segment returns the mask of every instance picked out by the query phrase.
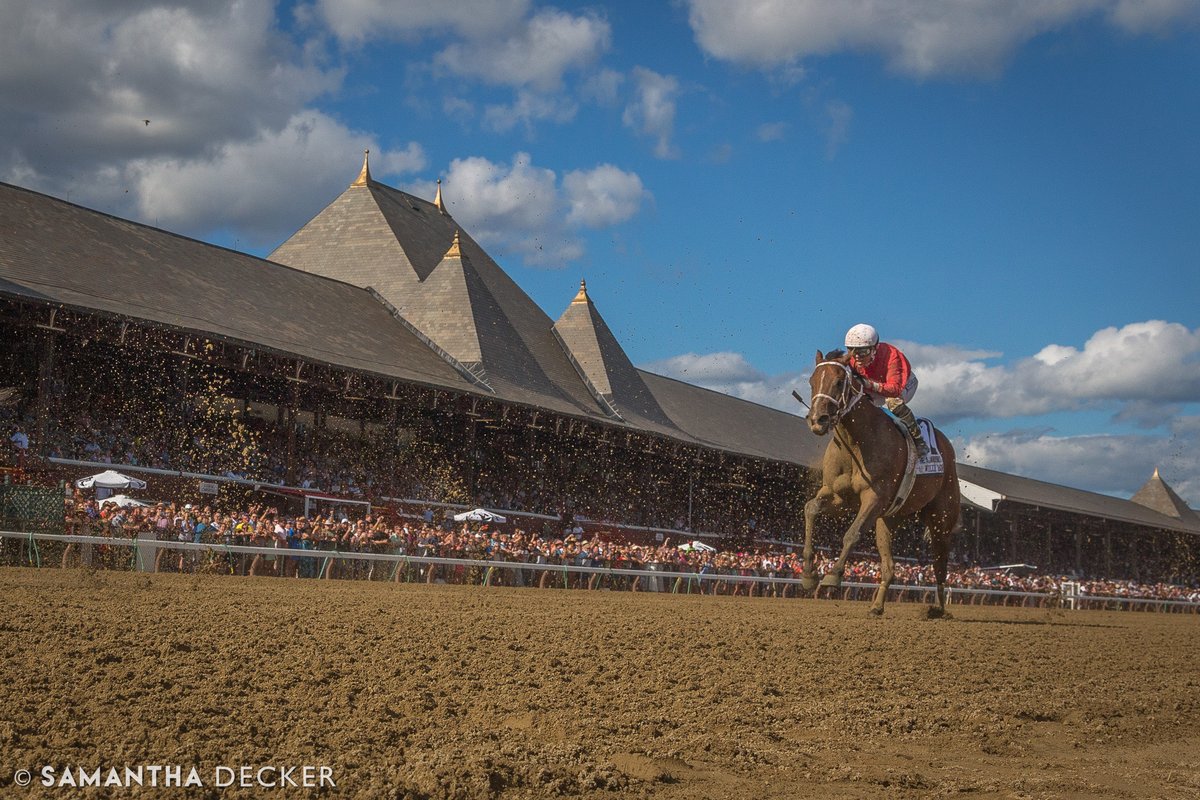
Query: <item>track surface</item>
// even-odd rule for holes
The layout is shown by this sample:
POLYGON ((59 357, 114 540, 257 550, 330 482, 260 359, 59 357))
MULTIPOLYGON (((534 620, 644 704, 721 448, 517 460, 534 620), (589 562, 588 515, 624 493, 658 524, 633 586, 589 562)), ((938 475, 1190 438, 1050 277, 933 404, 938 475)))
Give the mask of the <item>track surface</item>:
MULTIPOLYGON (((0 722, 0 794, 33 797, 134 796, 130 791, 41 787, 42 765, 66 766, 195 765, 207 785, 202 789, 147 792, 135 796, 217 796, 214 767, 328 765, 342 797, 916 798, 965 795, 975 798, 1196 798, 1200 793, 1200 620, 1197 616, 952 607, 952 619, 928 621, 916 605, 891 604, 884 619, 868 618, 866 603, 292 580, 0 569, 2 692, 0 722), (18 767, 34 771, 34 786, 14 792, 13 775, 18 767)), ((235 786, 220 796, 308 795, 235 786)))

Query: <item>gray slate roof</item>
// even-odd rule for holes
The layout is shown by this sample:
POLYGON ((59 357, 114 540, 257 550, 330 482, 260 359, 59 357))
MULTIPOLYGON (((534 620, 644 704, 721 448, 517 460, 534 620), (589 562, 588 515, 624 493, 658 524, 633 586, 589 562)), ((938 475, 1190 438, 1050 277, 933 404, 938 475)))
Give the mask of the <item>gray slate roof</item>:
POLYGON ((658 425, 673 425, 661 407, 605 322, 586 291, 586 283, 582 282, 580 290, 553 326, 553 331, 583 379, 602 399, 605 405, 623 418, 637 417, 658 425))
POLYGON ((813 435, 801 417, 639 369, 639 374, 660 406, 679 427, 707 445, 760 458, 783 461, 818 469, 829 439, 813 435), (734 442, 739 443, 737 448, 729 447, 734 442))
POLYGON ((1186 504, 1172 488, 1162 478, 1156 468, 1153 475, 1131 498, 1131 502, 1144 506, 1159 513, 1196 526, 1200 529, 1200 516, 1186 504))
POLYGON ((488 385, 502 398, 567 414, 604 417, 604 412, 581 381, 551 333, 552 321, 456 222, 434 204, 368 179, 365 183, 356 182, 270 255, 271 260, 363 287, 372 287, 418 328, 425 324, 436 330, 426 334, 457 359, 470 364, 479 354, 488 385), (460 238, 461 259, 444 259, 457 233, 460 238))
POLYGON ((211 334, 313 360, 399 380, 463 391, 475 391, 459 374, 394 319, 383 306, 362 289, 73 205, 18 187, 0 183, 0 289, 4 294, 145 320, 193 332, 211 334))
MULTIPOLYGON (((556 326, 466 232, 460 233, 461 255, 447 255, 459 226, 437 206, 368 180, 347 190, 274 253, 297 266, 291 268, 94 211, 0 182, 0 295, 144 320, 383 377, 470 394, 486 394, 425 342, 443 317, 462 325, 446 325, 445 348, 471 358, 474 340, 489 387, 497 398, 749 456, 818 468, 827 441, 812 435, 800 417, 634 368, 590 301, 569 306, 556 326), (616 420, 589 389, 584 377, 619 410, 616 420), (405 315, 402 322, 365 287, 371 287, 405 315), (427 331, 412 322, 423 318, 427 331)), ((959 477, 1013 501, 1161 529, 1200 533, 1200 521, 1165 484, 1148 483, 1133 502, 962 464, 959 477)))
POLYGON ((1132 501, 1063 486, 960 463, 958 467, 960 479, 992 491, 1006 499, 1022 504, 1098 517, 1158 529, 1200 533, 1200 523, 1163 514, 1132 501))
MULTIPOLYGON (((469 394, 491 394, 465 377, 422 339, 430 335, 408 320, 401 321, 368 290, 327 276, 274 263, 91 210, 15 186, 0 183, 0 294, 151 322, 387 378, 469 394)), ((346 192, 332 204, 340 213, 320 215, 289 241, 313 258, 327 256, 335 263, 324 272, 350 271, 365 286, 390 288, 392 301, 415 303, 411 278, 388 281, 387 263, 428 277, 445 267, 446 283, 463 282, 444 291, 459 291, 464 304, 445 316, 487 323, 477 334, 487 378, 496 398, 753 457, 793 462, 799 441, 816 450, 820 445, 797 417, 637 370, 626 384, 644 383, 650 397, 632 398, 620 421, 607 415, 586 387, 554 333, 552 322, 465 233, 460 234, 462 257, 445 257, 458 226, 434 205, 375 184, 374 192, 346 192), (389 218, 409 214, 434 219, 431 224, 407 222, 417 237, 402 248, 389 218), (332 243, 319 241, 321 226, 328 226, 332 243)))

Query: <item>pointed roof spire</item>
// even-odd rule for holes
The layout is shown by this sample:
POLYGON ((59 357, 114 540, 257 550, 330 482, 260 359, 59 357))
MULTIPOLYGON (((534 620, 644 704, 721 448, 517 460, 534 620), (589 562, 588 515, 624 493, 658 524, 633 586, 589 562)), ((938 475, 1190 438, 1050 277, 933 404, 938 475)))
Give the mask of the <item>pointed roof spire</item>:
POLYGON ((460 242, 460 232, 456 228, 451 245, 445 254, 444 258, 461 258, 462 254, 460 242))
POLYGON ((580 289, 575 297, 572 301, 572 304, 583 303, 587 303, 589 300, 586 289, 586 280, 581 279, 580 289))
POLYGON ((354 187, 367 186, 372 181, 369 170, 369 149, 365 149, 363 165, 359 175, 355 181, 350 185, 354 187))
POLYGON ((1154 473, 1148 481, 1130 498, 1132 502, 1137 503, 1160 513, 1178 519, 1188 521, 1200 521, 1200 516, 1195 513, 1162 478, 1156 466, 1154 473))
POLYGON ((674 424, 659 405, 587 293, 586 280, 581 280, 579 291, 552 328, 553 332, 578 374, 593 396, 609 416, 619 420, 627 420, 627 415, 634 415, 656 425, 670 426, 674 424))
POLYGON ((437 188, 436 195, 433 202, 440 212, 444 214, 446 213, 442 197, 441 185, 442 181, 439 177, 437 180, 437 188))

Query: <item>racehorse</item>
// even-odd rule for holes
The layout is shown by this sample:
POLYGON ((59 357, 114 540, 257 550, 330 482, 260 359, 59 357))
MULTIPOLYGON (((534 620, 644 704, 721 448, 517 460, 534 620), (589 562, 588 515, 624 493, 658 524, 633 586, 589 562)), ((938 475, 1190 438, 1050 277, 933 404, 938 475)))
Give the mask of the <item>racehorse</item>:
POLYGON ((881 563, 880 581, 869 612, 881 616, 887 592, 895 574, 891 549, 893 525, 914 514, 922 521, 932 547, 938 606, 930 608, 930 616, 941 616, 945 612, 947 563, 952 536, 960 518, 960 495, 953 447, 943 434, 935 429, 936 450, 943 458, 941 474, 917 474, 908 497, 898 509, 891 509, 902 485, 908 463, 909 435, 867 397, 862 377, 855 372, 848 355, 836 349, 825 355, 817 350, 816 365, 810 378, 811 404, 806 420, 811 430, 819 436, 835 432, 823 456, 821 488, 805 506, 804 567, 801 584, 810 591, 818 587, 814 561, 813 535, 816 518, 834 508, 858 509, 844 536, 840 557, 820 582, 820 586, 840 587, 848 555, 864 530, 874 526, 881 563))

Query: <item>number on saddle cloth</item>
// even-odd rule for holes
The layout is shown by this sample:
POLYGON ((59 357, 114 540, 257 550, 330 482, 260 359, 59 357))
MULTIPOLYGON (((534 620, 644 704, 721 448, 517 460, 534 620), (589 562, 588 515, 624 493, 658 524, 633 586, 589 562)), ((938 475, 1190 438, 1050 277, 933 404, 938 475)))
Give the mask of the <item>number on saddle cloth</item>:
POLYGON ((934 426, 928 418, 917 418, 922 437, 929 448, 929 453, 919 459, 916 468, 916 474, 922 475, 929 474, 939 474, 943 472, 944 468, 943 458, 938 449, 934 426))

